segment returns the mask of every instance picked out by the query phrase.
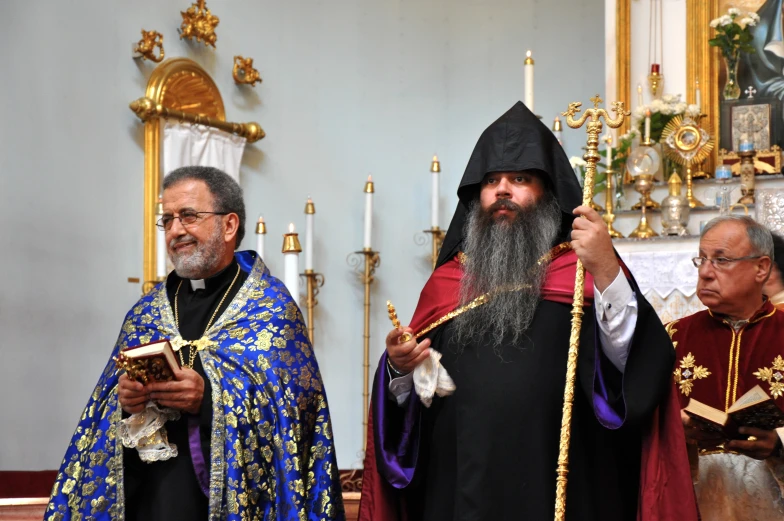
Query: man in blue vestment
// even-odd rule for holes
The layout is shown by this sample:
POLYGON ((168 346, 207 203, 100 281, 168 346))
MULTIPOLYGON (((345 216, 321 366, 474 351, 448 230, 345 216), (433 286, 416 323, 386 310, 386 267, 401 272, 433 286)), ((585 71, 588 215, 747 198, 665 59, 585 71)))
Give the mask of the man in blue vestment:
POLYGON ((170 173, 164 180, 163 215, 157 225, 165 231, 168 254, 176 270, 137 303, 127 315, 108 364, 92 394, 65 455, 45 516, 46 520, 86 519, 169 520, 320 520, 344 518, 340 486, 328 406, 319 370, 300 311, 283 284, 271 275, 261 259, 253 251, 234 252, 244 236, 245 211, 241 187, 228 175, 213 167, 184 167, 170 173), (170 340, 181 365, 172 381, 141 384, 115 368, 114 359, 122 349, 166 339, 170 340))

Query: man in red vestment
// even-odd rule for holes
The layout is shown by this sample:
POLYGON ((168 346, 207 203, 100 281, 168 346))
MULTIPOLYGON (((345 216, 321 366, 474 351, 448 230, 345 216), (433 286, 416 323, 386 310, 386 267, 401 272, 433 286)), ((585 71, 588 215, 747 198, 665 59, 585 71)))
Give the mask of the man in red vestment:
POLYGON ((673 349, 662 324, 616 256, 605 224, 594 210, 580 205, 582 191, 554 134, 519 102, 481 134, 458 189, 459 203, 443 244, 437 268, 425 286, 409 327, 391 331, 374 381, 360 516, 360 520, 492 521, 549 520, 554 515, 558 450, 577 258, 586 268, 585 297, 572 421, 566 508, 566 521, 696 520, 696 511, 677 399, 671 379, 673 349))
MULTIPOLYGON (((777 310, 763 294, 763 287, 770 274, 774 252, 771 232, 748 216, 727 216, 714 219, 705 226, 700 239, 699 256, 693 260, 699 271, 697 290, 699 298, 708 309, 670 323, 667 327, 676 349, 677 362, 674 374, 682 407, 686 407, 691 398, 724 412, 745 393, 758 385, 784 410, 784 312, 777 310)), ((766 430, 747 427, 740 427, 741 439, 726 441, 720 435, 707 433, 699 429, 697 422, 682 412, 687 441, 692 450, 699 453, 695 470, 697 498, 703 520, 769 521, 784 519, 784 460, 782 456, 783 428, 766 430)))

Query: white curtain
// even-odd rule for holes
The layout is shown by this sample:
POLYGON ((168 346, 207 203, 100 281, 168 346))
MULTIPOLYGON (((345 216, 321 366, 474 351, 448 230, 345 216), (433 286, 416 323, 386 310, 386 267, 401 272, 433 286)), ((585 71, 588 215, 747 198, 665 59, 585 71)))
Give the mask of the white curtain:
POLYGON ((201 166, 211 166, 220 169, 231 175, 238 183, 241 161, 247 139, 214 128, 200 125, 163 120, 164 132, 162 165, 164 175, 179 167, 196 165, 201 166))

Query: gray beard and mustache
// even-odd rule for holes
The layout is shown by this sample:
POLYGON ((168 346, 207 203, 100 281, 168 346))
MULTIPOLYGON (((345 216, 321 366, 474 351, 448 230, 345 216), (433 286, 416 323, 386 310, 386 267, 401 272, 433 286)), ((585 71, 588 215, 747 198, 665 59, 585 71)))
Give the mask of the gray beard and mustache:
POLYGON ((481 295, 491 294, 488 302, 455 318, 453 328, 454 338, 461 347, 473 342, 490 340, 495 352, 505 342, 516 343, 530 326, 540 299, 540 291, 546 271, 546 262, 539 266, 538 261, 551 249, 560 229, 561 215, 557 202, 551 194, 546 194, 532 206, 523 208, 507 200, 499 200, 484 212, 477 201, 470 207, 464 231, 464 252, 466 256, 460 290, 460 305, 467 304, 481 295), (518 212, 512 216, 497 220, 491 214, 499 208, 505 208, 518 212))
POLYGON ((188 279, 200 279, 205 278, 207 274, 214 272, 219 265, 226 245, 223 241, 223 230, 221 226, 216 226, 213 234, 204 242, 199 242, 189 234, 172 239, 169 243, 169 247, 173 248, 177 244, 196 241, 196 249, 191 253, 177 253, 170 249, 170 257, 178 276, 188 279))

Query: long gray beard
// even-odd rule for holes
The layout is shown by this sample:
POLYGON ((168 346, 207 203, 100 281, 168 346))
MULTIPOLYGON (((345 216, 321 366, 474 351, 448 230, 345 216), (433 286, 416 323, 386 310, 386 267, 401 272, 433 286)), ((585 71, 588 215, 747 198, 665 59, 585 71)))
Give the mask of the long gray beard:
POLYGON ((551 194, 546 194, 535 206, 523 208, 506 200, 496 202, 487 212, 476 202, 470 208, 464 232, 464 251, 466 258, 460 290, 460 304, 465 305, 481 295, 488 294, 492 297, 487 303, 458 316, 454 323, 455 340, 461 345, 489 338, 496 353, 504 341, 516 343, 530 326, 540 299, 540 291, 547 265, 537 263, 551 249, 560 229, 561 217, 557 202, 551 194), (491 212, 501 206, 518 211, 514 217, 495 220, 491 212))

